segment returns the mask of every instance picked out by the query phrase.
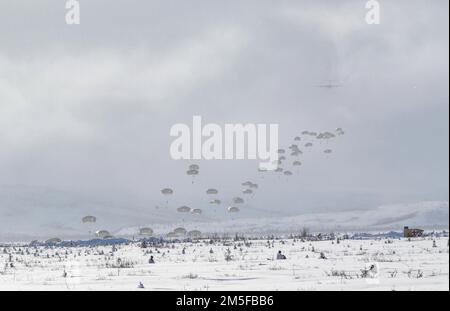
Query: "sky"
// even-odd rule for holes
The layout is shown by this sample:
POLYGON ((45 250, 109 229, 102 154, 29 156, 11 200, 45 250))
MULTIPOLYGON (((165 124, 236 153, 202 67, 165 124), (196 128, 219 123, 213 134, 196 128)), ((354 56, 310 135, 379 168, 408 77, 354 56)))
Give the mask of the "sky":
POLYGON ((449 175, 448 0, 425 1, 409 0, 381 1, 380 25, 368 25, 365 20, 365 0, 324 1, 191 1, 81 0, 81 25, 66 25, 64 0, 23 1, 0 0, 0 226, 29 215, 28 222, 39 226, 69 222, 67 218, 93 213, 108 220, 113 228, 155 221, 155 206, 170 205, 171 210, 181 205, 207 208, 204 192, 209 187, 218 188, 224 201, 240 193, 240 183, 249 179, 259 182, 261 188, 249 204, 249 215, 287 216, 315 212, 361 211, 391 204, 412 204, 429 201, 448 201, 449 175), (319 149, 306 154, 301 170, 291 178, 257 175, 257 161, 197 161, 201 169, 193 184, 185 173, 191 161, 173 161, 169 155, 171 126, 177 123, 191 124, 193 115, 201 115, 205 123, 279 123, 280 143, 286 146, 304 130, 331 131, 341 126, 347 133, 329 144, 334 154, 325 157, 319 149), (159 191, 167 186, 176 192, 167 203, 159 191), (55 209, 72 206, 71 212, 55 217, 55 209), (335 90, 316 87, 330 82, 343 85, 335 90))

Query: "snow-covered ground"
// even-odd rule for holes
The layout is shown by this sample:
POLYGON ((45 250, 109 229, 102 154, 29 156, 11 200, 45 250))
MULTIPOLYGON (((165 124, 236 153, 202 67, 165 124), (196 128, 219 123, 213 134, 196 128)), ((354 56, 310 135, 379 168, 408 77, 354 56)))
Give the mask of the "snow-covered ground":
POLYGON ((88 247, 37 247, 0 245, 0 290, 185 290, 189 291, 226 290, 443 290, 449 290, 449 257, 448 238, 429 238, 416 239, 388 239, 325 241, 305 241, 294 239, 231 241, 217 241, 211 244, 209 240, 194 242, 178 242, 144 248, 137 242, 126 245, 88 247), (276 254, 280 249, 286 256, 287 260, 276 260, 276 254), (149 256, 154 256, 156 264, 148 264, 149 256), (140 282, 144 285, 143 289, 137 287, 140 282))

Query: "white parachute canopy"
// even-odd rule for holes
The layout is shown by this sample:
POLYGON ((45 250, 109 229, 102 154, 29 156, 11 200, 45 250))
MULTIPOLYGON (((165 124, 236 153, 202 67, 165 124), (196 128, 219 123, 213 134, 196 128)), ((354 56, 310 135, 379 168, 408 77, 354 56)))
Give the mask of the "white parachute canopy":
POLYGON ((216 189, 211 188, 207 190, 206 193, 206 194, 211 195, 216 195, 218 194, 218 190, 216 189))
POLYGON ((213 199, 215 200, 212 200, 208 203, 213 204, 220 205, 221 204, 221 200, 217 199, 213 199))
POLYGON ((244 203, 244 199, 239 197, 235 197, 234 199, 233 197, 233 203, 238 204, 242 204, 244 203))
POLYGON ((144 228, 140 228, 139 231, 139 235, 144 236, 152 236, 153 234, 153 230, 151 228, 145 227, 144 228))
POLYGON ((200 168, 199 165, 193 164, 189 166, 189 170, 192 170, 199 171, 200 168))
POLYGON ((228 207, 228 212, 231 213, 236 213, 240 211, 241 210, 237 207, 228 207))
POLYGON ((189 170, 185 173, 190 176, 195 176, 199 174, 199 171, 197 170, 189 170))
POLYGON ((187 213, 191 211, 191 208, 187 206, 180 206, 182 207, 178 207, 177 210, 178 212, 183 213, 187 213))
POLYGON ((193 208, 195 209, 191 209, 191 214, 195 215, 199 215, 202 214, 202 210, 198 208, 193 208))
POLYGON ((97 237, 104 238, 110 237, 112 235, 108 232, 110 231, 104 230, 99 230, 95 232, 95 234, 97 237))
POLYGON ((166 236, 169 238, 177 237, 177 234, 174 232, 169 232, 166 236))
POLYGON ((82 218, 82 222, 85 223, 95 223, 96 221, 96 217, 92 216, 86 216, 82 218))
POLYGON ((248 186, 252 189, 258 189, 259 187, 259 185, 255 183, 252 183, 252 184, 248 186))
POLYGON ((244 195, 245 194, 252 194, 253 192, 254 191, 250 189, 246 189, 242 191, 244 195))
POLYGON ((187 231, 186 229, 182 227, 179 227, 173 230, 173 231, 176 235, 181 236, 186 235, 187 231))
POLYGON ((187 236, 191 238, 200 238, 202 235, 203 234, 199 231, 197 230, 193 230, 188 232, 187 231, 187 236))
POLYGON ((170 188, 165 188, 161 190, 161 193, 164 195, 171 195, 175 192, 170 188))
POLYGON ((337 128, 336 131, 337 135, 339 135, 340 136, 345 134, 345 133, 342 128, 337 128))

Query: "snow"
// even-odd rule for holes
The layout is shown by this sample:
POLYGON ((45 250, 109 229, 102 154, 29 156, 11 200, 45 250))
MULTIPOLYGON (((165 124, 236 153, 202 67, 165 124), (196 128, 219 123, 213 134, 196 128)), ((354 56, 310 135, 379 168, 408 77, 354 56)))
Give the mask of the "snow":
POLYGON ((215 290, 219 291, 236 290, 410 290, 449 290, 449 268, 448 237, 428 237, 409 240, 405 239, 385 239, 349 240, 304 241, 297 239, 255 239, 243 241, 217 240, 212 245, 208 239, 195 242, 174 242, 142 248, 140 242, 134 242, 112 246, 69 247, 27 246, 15 244, 0 245, 0 290, 175 290, 198 291, 215 290), (286 255, 287 260, 274 260, 279 249, 286 255), (148 264, 149 256, 154 256, 156 264, 148 264), (362 277, 364 269, 369 272, 366 277, 362 277), (328 259, 319 259, 321 252, 328 259), (141 281, 145 288, 137 288, 141 281), (369 271, 370 266, 377 269, 369 271))

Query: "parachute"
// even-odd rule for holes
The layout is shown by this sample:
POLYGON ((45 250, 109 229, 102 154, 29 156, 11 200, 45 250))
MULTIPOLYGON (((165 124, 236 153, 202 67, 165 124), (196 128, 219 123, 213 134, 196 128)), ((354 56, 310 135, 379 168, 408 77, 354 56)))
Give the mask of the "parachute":
POLYGON ((175 192, 170 188, 164 188, 166 189, 162 189, 161 192, 163 195, 171 195, 175 192))
POLYGON ((329 154, 333 153, 332 152, 332 150, 331 149, 328 149, 324 150, 324 153, 329 154))
POLYGON ((196 230, 192 230, 192 231, 187 232, 187 236, 191 238, 201 238, 202 233, 200 231, 196 230))
POLYGON ((253 189, 258 189, 259 185, 257 184, 252 184, 248 186, 253 189))
POLYGON ((317 137, 317 139, 330 139, 336 137, 333 133, 329 132, 323 132, 325 133, 320 133, 317 137))
POLYGON ((185 228, 180 227, 173 230, 173 231, 176 235, 181 236, 182 236, 186 235, 187 231, 185 228))
POLYGON ((252 194, 253 192, 254 191, 250 189, 246 189, 242 191, 244 195, 245 194, 252 194))
POLYGON ((342 128, 338 128, 337 127, 336 132, 339 136, 346 134, 345 133, 342 128))
POLYGON ((220 205, 221 204, 221 200, 217 199, 213 199, 215 200, 212 200, 208 203, 212 204, 215 204, 220 205))
POLYGON ((150 228, 144 227, 146 228, 143 228, 139 229, 139 235, 144 236, 152 236, 153 234, 153 230, 150 228))
POLYGON ((95 235, 98 237, 102 238, 106 238, 111 237, 111 234, 106 230, 99 230, 95 232, 95 235))
POLYGON ((189 170, 185 173, 189 176, 192 176, 192 184, 194 184, 194 180, 195 176, 197 176, 199 174, 199 170, 197 169, 191 169, 191 167, 199 167, 196 165, 191 165, 189 170))
POLYGON ((235 197, 234 199, 233 197, 233 202, 236 204, 242 204, 244 203, 244 199, 243 199, 239 197, 235 197))
POLYGON ((296 141, 301 141, 301 137, 297 136, 293 139, 296 141))
POLYGON ((169 238, 177 237, 177 234, 174 232, 169 232, 166 236, 169 238))
POLYGON ((302 162, 298 161, 294 161, 293 164, 293 166, 301 166, 302 164, 302 162))
POLYGON ((236 213, 240 211, 241 210, 237 207, 228 207, 228 212, 231 213, 236 213))
POLYGON ((218 190, 211 188, 207 190, 206 193, 206 194, 211 195, 216 195, 218 194, 218 190))
POLYGON ((191 209, 190 213, 194 215, 198 215, 202 214, 202 210, 197 208, 195 209, 191 209))
POLYGON ((189 170, 195 171, 193 170, 198 171, 199 171, 200 168, 199 165, 193 164, 189 166, 189 170))
POLYGON ((86 216, 82 218, 82 222, 85 223, 95 223, 96 221, 96 217, 92 216, 86 216))
POLYGON ((183 213, 187 213, 191 211, 191 208, 187 206, 182 206, 177 208, 177 212, 183 213))
POLYGON ((190 176, 195 176, 199 174, 199 171, 197 170, 189 170, 185 173, 190 176))
POLYGON ((292 172, 290 171, 284 171, 284 175, 289 176, 293 175, 292 174, 292 172))

